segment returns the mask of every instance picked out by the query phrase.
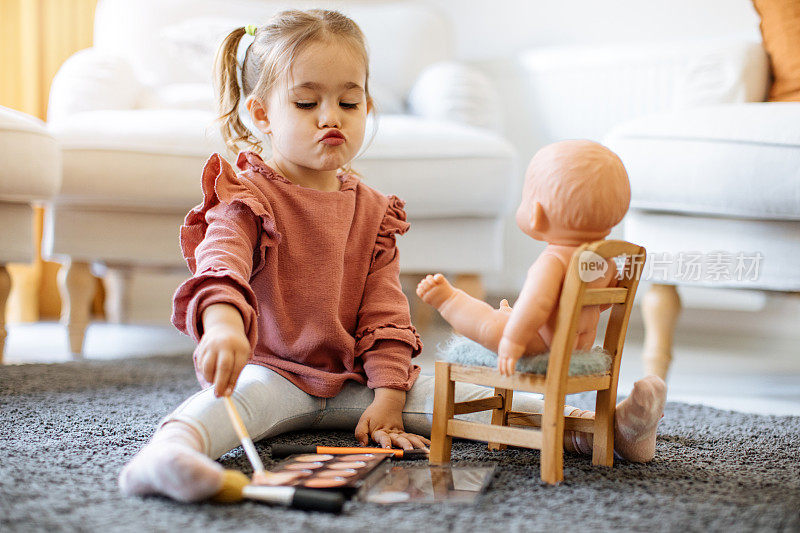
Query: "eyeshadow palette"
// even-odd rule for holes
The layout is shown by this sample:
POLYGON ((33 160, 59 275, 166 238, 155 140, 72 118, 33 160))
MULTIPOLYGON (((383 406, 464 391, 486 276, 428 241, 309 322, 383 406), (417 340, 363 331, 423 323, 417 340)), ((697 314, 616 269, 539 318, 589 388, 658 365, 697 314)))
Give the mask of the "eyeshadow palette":
POLYGON ((370 475, 379 467, 389 461, 390 454, 379 454, 363 453, 345 455, 321 454, 304 454, 291 456, 274 467, 271 471, 277 473, 288 474, 289 480, 283 485, 318 489, 330 489, 345 492, 356 491, 370 475))

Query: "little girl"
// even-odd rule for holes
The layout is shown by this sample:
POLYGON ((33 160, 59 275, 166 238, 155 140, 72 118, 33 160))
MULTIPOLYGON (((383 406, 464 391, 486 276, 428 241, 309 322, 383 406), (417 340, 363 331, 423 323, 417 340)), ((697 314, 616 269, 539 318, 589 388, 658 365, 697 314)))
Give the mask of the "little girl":
MULTIPOLYGON (((363 34, 354 22, 338 12, 319 10, 281 12, 265 26, 235 29, 222 43, 215 66, 223 135, 232 149, 243 141, 258 149, 259 140, 239 119, 239 103, 243 99, 254 128, 269 139, 273 154, 266 162, 253 150, 238 153, 239 174, 217 153, 210 158, 202 173, 203 203, 191 211, 181 229, 181 248, 193 274, 174 295, 173 324, 199 342, 193 358, 199 380, 207 387, 189 398, 162 421, 152 439, 121 471, 119 485, 124 494, 161 494, 184 502, 209 498, 222 486, 223 468, 214 460, 239 444, 219 395, 231 395, 254 441, 299 429, 351 429, 362 446, 371 440, 384 447, 423 448, 429 445, 434 377, 422 376, 411 360, 423 347, 409 317, 408 302, 401 291, 395 236, 408 230, 402 200, 372 190, 347 168, 363 144, 367 114, 373 109, 368 87, 368 60, 363 34), (253 35, 239 70, 236 53, 245 34, 253 35)), ((617 409, 618 449, 625 456, 625 446, 655 447, 655 425, 662 409, 649 389, 640 387, 617 409)), ((493 395, 488 388, 467 386, 457 388, 457 402, 493 395)), ((515 396, 514 410, 541 412, 541 401, 532 395, 515 396)), ((579 434, 565 440, 570 449, 585 447, 591 436, 579 434)), ((490 412, 467 415, 480 420, 490 412)))

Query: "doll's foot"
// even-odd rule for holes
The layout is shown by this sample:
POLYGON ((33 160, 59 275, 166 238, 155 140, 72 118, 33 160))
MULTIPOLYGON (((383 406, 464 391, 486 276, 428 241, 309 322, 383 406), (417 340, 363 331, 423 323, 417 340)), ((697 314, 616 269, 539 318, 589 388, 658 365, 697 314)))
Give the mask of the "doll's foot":
POLYGON ((123 469, 119 478, 119 488, 124 495, 141 495, 160 494, 179 501, 190 502, 206 499, 217 493, 223 482, 223 467, 203 454, 182 443, 161 441, 148 443, 123 469))
POLYGON ((456 289, 452 286, 442 274, 438 273, 434 275, 428 275, 422 280, 419 283, 416 290, 417 295, 425 302, 441 311, 441 309, 447 302, 456 293, 456 289))
POLYGON ((509 304, 507 299, 502 299, 498 308, 498 311, 508 314, 512 313, 512 309, 509 304))
POLYGON ((635 382, 631 394, 617 405, 615 413, 615 451, 624 459, 634 462, 647 462, 653 459, 655 453, 656 431, 663 414, 667 390, 665 382, 657 376, 648 376, 635 382))

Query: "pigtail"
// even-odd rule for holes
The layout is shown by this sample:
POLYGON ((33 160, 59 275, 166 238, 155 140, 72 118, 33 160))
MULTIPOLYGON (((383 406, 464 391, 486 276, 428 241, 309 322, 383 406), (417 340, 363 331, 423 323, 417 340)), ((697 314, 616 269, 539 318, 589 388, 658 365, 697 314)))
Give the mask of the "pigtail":
POLYGON ((230 150, 234 152, 238 152, 238 143, 244 142, 256 148, 259 143, 241 120, 239 114, 239 105, 244 96, 239 83, 237 53, 240 41, 247 31, 242 27, 233 30, 223 41, 216 55, 214 63, 214 82, 217 101, 218 120, 223 140, 230 150))

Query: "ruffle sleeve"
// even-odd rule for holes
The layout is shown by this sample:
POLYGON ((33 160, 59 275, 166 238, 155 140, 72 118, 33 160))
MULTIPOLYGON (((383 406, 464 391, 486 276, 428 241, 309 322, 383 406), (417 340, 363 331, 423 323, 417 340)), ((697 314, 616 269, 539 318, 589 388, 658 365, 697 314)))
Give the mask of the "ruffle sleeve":
POLYGON ((281 240, 268 200, 255 184, 245 177, 238 177, 229 163, 218 154, 213 154, 205 165, 202 175, 203 202, 189 212, 180 231, 180 242, 182 253, 193 275, 179 287, 174 296, 172 322, 178 329, 198 340, 202 333, 202 311, 211 304, 224 302, 234 305, 242 315, 247 335, 252 347, 257 341, 257 299, 250 286, 250 278, 263 267, 267 248, 278 244, 281 240))
POLYGON ((421 353, 422 345, 420 338, 411 322, 408 302, 402 291, 399 279, 399 257, 394 236, 403 234, 411 227, 406 221, 403 200, 390 195, 387 208, 378 228, 371 264, 359 313, 359 321, 355 336, 355 355, 363 359, 369 387, 386 386, 408 390, 419 372, 418 368, 411 364, 411 358, 421 353), (384 348, 389 345, 395 346, 391 351, 384 348), (403 344, 406 349, 398 349, 403 344))
POLYGON ((275 226, 274 217, 267 198, 261 190, 248 179, 239 179, 230 164, 216 152, 209 158, 204 167, 201 180, 203 196, 203 203, 194 208, 188 213, 180 230, 180 242, 183 255, 193 275, 197 270, 195 250, 205 236, 208 226, 206 215, 211 208, 220 203, 231 205, 238 203, 248 208, 251 213, 260 219, 262 231, 260 239, 258 258, 263 259, 266 248, 280 243, 281 237, 275 226))

